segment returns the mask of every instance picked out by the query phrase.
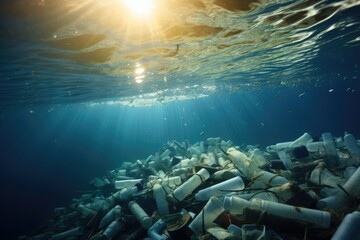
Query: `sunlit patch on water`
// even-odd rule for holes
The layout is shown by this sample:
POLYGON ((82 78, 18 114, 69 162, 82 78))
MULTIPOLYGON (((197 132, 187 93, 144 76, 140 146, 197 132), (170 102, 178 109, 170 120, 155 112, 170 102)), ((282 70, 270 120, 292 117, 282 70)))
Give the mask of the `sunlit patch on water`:
POLYGON ((100 99, 108 99, 114 101, 128 95, 136 96, 145 93, 182 88, 195 83, 200 85, 206 83, 225 85, 249 84, 255 88, 282 85, 292 86, 299 83, 313 81, 319 69, 315 68, 313 63, 323 52, 338 48, 351 48, 359 45, 359 20, 353 13, 358 11, 360 1, 353 0, 333 1, 272 1, 250 0, 243 1, 221 0, 153 0, 148 13, 134 14, 141 6, 134 6, 132 11, 124 0, 45 1, 22 0, 6 2, 0 6, 2 54, 1 70, 7 80, 1 82, 0 94, 8 101, 14 103, 61 102, 96 102, 100 99), (140 63, 145 70, 143 74, 136 74, 136 63, 140 63))

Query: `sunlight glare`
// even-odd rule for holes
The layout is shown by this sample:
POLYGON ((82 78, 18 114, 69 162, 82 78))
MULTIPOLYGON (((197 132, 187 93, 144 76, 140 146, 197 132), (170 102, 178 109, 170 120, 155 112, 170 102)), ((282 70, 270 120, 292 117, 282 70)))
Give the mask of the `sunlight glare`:
POLYGON ((151 13, 154 8, 154 1, 152 0, 123 0, 128 9, 135 14, 140 16, 141 15, 147 15, 151 13))

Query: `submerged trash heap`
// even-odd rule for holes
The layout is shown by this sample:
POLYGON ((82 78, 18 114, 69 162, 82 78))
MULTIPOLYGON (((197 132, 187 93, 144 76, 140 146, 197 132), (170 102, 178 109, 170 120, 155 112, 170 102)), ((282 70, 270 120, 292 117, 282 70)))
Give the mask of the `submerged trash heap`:
POLYGON ((315 139, 306 132, 300 138, 290 142, 279 143, 267 147, 263 150, 250 146, 244 151, 230 141, 225 141, 220 138, 212 138, 190 145, 188 141, 181 143, 176 141, 168 142, 165 147, 145 160, 138 160, 134 162, 123 162, 120 168, 110 171, 108 176, 93 179, 90 183, 95 189, 73 200, 69 207, 54 208, 54 216, 39 230, 28 236, 19 239, 55 239, 152 239, 156 240, 169 239, 313 239, 360 239, 360 214, 359 210, 360 182, 360 141, 355 139, 352 134, 345 133, 344 137, 334 138, 331 133, 324 133, 319 139, 315 139))

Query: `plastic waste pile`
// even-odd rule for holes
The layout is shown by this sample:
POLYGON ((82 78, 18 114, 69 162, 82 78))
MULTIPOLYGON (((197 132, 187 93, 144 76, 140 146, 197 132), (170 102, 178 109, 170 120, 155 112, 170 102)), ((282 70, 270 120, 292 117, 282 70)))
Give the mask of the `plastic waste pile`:
POLYGON ((225 141, 220 138, 212 138, 190 145, 188 141, 181 143, 174 141, 169 142, 158 152, 146 159, 133 162, 123 162, 119 168, 111 171, 105 177, 93 179, 90 183, 94 189, 74 199, 69 206, 54 209, 54 216, 43 226, 32 234, 20 238, 37 240, 46 239, 152 239, 156 240, 169 239, 348 239, 360 239, 360 212, 359 208, 360 186, 360 141, 355 139, 352 134, 345 133, 344 137, 334 138, 331 133, 324 133, 318 140, 305 133, 297 139, 269 146, 262 150, 253 146, 241 149, 230 141, 225 141))

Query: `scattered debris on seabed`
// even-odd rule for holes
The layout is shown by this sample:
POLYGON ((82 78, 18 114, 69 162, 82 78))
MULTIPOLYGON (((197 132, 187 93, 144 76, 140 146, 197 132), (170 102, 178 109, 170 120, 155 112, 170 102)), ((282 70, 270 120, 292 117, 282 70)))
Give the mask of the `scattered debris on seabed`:
POLYGON ((174 141, 169 142, 158 152, 144 160, 137 160, 133 162, 123 162, 120 168, 110 171, 107 176, 93 179, 90 183, 92 187, 90 191, 74 199, 69 206, 54 209, 54 215, 46 224, 30 235, 21 237, 19 239, 50 240, 67 239, 153 239, 157 240, 166 239, 315 239, 360 239, 360 214, 359 210, 360 182, 360 141, 355 139, 352 134, 345 133, 344 137, 334 138, 331 133, 325 133, 317 139, 304 132, 298 139, 269 146, 262 150, 255 146, 249 147, 244 151, 230 141, 225 141, 220 138, 212 138, 190 145, 188 141, 181 143, 174 141))

